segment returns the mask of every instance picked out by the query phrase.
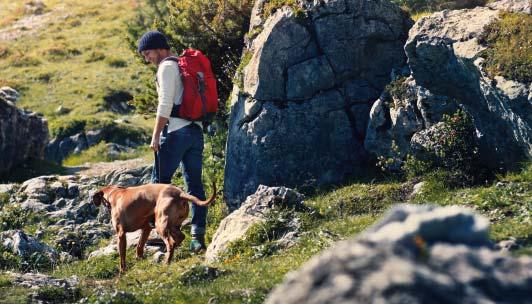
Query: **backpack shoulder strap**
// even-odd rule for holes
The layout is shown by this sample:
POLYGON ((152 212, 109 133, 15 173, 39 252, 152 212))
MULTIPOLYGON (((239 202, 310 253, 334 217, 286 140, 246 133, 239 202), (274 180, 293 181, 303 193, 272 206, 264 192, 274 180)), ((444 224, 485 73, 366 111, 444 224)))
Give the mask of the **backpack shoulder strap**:
POLYGON ((173 61, 177 63, 179 62, 179 58, 175 56, 170 56, 165 58, 164 57, 163 62, 166 61, 173 61))

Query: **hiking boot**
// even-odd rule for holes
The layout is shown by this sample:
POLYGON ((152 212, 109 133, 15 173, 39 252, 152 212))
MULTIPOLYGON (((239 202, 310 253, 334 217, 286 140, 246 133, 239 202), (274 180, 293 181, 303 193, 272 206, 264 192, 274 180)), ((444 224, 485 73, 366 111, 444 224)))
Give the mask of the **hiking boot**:
POLYGON ((198 253, 204 250, 206 250, 205 241, 204 235, 202 234, 198 235, 192 235, 192 239, 189 246, 189 250, 194 253, 198 253))

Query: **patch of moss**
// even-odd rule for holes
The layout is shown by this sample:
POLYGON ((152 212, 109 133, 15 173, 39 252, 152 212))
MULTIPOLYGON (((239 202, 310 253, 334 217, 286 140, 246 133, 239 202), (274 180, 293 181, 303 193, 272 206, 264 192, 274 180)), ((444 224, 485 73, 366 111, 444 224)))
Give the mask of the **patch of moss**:
MULTIPOLYGON (((249 41, 253 40, 255 38, 262 32, 263 28, 262 26, 257 26, 251 31, 245 34, 245 39, 249 41)), ((1 48, 0 50, 0 57, 1 55, 1 48)))
POLYGON ((265 216, 265 220, 254 225, 248 230, 243 238, 235 241, 231 242, 223 256, 224 259, 231 259, 240 256, 249 256, 263 257, 271 255, 279 249, 277 245, 274 241, 279 239, 291 229, 289 225, 292 218, 294 218, 294 210, 286 209, 271 209, 265 216))
POLYGON ((500 19, 486 26, 484 32, 481 37, 480 41, 487 45, 487 49, 482 52, 481 56, 485 58, 485 70, 492 76, 500 75, 506 78, 524 83, 528 83, 532 82, 532 38, 532 16, 524 13, 502 13, 500 19))
POLYGON ((290 7, 293 9, 299 8, 297 1, 298 0, 273 0, 269 1, 266 1, 266 2, 263 7, 262 14, 263 19, 267 19, 270 15, 274 14, 277 10, 283 7, 290 7))
POLYGON ((235 75, 234 84, 238 85, 240 89, 244 89, 244 68, 248 65, 252 58, 252 53, 249 51, 245 50, 243 53, 241 62, 237 68, 235 75))

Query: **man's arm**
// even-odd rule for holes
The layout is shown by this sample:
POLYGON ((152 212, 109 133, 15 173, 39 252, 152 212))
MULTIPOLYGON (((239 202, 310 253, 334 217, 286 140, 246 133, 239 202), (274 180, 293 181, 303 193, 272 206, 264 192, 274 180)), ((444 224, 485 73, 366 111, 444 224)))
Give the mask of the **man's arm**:
POLYGON ((150 146, 152 150, 156 152, 160 149, 159 148, 160 135, 164 127, 168 121, 168 118, 159 116, 157 116, 156 119, 154 129, 150 146))
POLYGON ((163 62, 159 68, 158 73, 159 88, 158 93, 158 109, 150 146, 156 153, 159 149, 159 141, 161 132, 169 119, 176 93, 176 83, 178 79, 178 73, 176 68, 169 62, 163 62))

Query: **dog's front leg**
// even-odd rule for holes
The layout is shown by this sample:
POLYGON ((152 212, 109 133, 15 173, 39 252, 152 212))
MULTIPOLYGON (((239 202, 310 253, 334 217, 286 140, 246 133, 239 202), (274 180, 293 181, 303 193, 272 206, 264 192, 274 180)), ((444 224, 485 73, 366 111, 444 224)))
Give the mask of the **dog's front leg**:
POLYGON ((146 226, 142 228, 142 232, 136 248, 136 258, 139 259, 143 259, 144 257, 144 251, 145 245, 147 241, 152 228, 151 228, 148 223, 146 226))
POLYGON ((126 268, 126 245, 127 247, 126 240, 126 236, 125 232, 121 231, 119 231, 117 235, 118 239, 118 248, 120 260, 120 272, 121 274, 125 272, 126 268))

